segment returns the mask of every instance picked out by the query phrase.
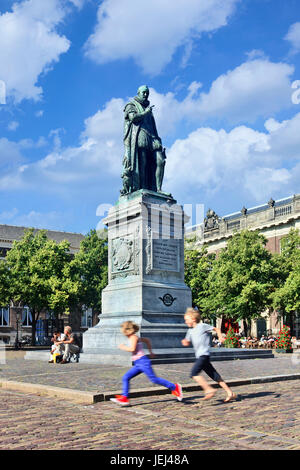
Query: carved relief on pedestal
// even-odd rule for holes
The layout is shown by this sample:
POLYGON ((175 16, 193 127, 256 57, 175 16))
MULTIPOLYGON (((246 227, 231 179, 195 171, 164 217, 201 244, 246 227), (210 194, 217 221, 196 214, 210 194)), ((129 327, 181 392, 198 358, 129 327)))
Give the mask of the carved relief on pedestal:
POLYGON ((130 275, 135 275, 139 274, 139 241, 138 237, 139 229, 138 227, 135 232, 135 236, 129 235, 122 237, 116 238, 111 241, 111 278, 113 279, 117 277, 126 277, 130 275))
POLYGON ((132 263, 133 257, 133 241, 128 238, 119 238, 112 241, 112 272, 116 272, 125 270, 130 269, 132 263))

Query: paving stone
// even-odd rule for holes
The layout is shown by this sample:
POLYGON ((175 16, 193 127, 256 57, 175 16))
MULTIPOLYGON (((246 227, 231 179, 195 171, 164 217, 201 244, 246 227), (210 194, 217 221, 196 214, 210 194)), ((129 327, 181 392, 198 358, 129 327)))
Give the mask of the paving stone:
MULTIPOLYGON (((288 381, 261 383, 234 387, 240 400, 223 404, 224 392, 219 389, 212 400, 205 402, 199 401, 203 394, 201 390, 184 394, 184 401, 180 403, 170 395, 140 397, 131 399, 131 407, 121 408, 110 402, 102 402, 87 406, 18 391, 0 390, 0 449, 48 449, 149 450, 185 450, 206 449, 273 450, 277 449, 300 450, 300 380, 288 381)), ((108 390, 119 389, 122 375, 127 369, 119 367, 111 368, 94 365, 72 364, 64 366, 55 365, 49 364, 25 361, 15 354, 1 369, 0 375, 15 381, 17 376, 25 382, 48 384, 76 389, 86 386, 83 390, 93 391, 98 387, 108 390)), ((216 368, 226 379, 300 372, 287 358, 269 359, 215 363, 216 368)), ((156 373, 168 379, 179 378, 183 384, 190 382, 189 374, 190 364, 155 365, 156 373)), ((146 378, 141 377, 134 384, 134 388, 152 386, 146 378)))
MULTIPOLYGON (((77 363, 63 364, 49 364, 42 361, 34 361, 24 360, 24 351, 8 351, 6 355, 6 364, 0 366, 0 378, 43 385, 48 385, 86 391, 101 392, 120 389, 122 375, 127 371, 127 367, 77 363)), ((218 361, 213 364, 225 380, 229 380, 253 377, 264 377, 272 375, 300 373, 300 364, 293 364, 290 355, 286 357, 276 357, 268 359, 257 359, 226 361, 218 361)), ((184 384, 191 383, 189 375, 192 364, 163 364, 153 366, 156 374, 169 380, 184 384)), ((143 374, 132 380, 132 388, 155 387, 143 374)))

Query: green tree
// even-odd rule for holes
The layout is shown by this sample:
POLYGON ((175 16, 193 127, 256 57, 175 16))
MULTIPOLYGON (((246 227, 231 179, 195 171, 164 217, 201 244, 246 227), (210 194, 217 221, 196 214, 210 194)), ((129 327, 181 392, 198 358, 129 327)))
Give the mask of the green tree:
POLYGON ((35 234, 33 229, 27 229, 21 241, 14 241, 12 248, 8 253, 6 259, 6 266, 8 270, 9 285, 6 297, 9 302, 14 306, 19 305, 27 305, 31 311, 32 319, 32 344, 35 344, 36 323, 42 311, 53 310, 56 312, 64 312, 68 313, 72 295, 77 292, 78 285, 68 278, 68 265, 71 259, 69 251, 69 241, 64 241, 57 243, 47 238, 46 231, 40 231, 35 234))
POLYGON ((291 229, 288 235, 287 235, 281 239, 281 253, 273 258, 278 272, 278 280, 276 288, 271 297, 273 307, 282 315, 286 321, 290 324, 295 313, 300 311, 300 237, 299 230, 291 229))
POLYGON ((228 318, 234 321, 243 320, 246 335, 249 329, 249 323, 251 320, 259 317, 261 312, 267 308, 270 302, 269 297, 274 285, 274 268, 271 261, 272 257, 271 253, 265 248, 267 241, 265 237, 257 232, 245 230, 234 235, 228 242, 227 247, 220 251, 205 284, 208 294, 202 301, 201 306, 208 315, 224 315, 228 318))
POLYGON ((0 304, 1 306, 5 306, 9 304, 9 271, 6 264, 5 260, 0 260, 0 304))
POLYGON ((300 234, 299 229, 292 228, 287 235, 281 238, 280 243, 280 255, 283 261, 283 263, 286 267, 286 271, 289 273, 299 262, 300 242, 300 234))
POLYGON ((79 303, 83 306, 93 309, 93 312, 101 313, 101 297, 103 288, 108 284, 108 247, 106 237, 99 237, 96 230, 91 230, 82 241, 80 245, 80 249, 71 264, 71 268, 72 274, 76 279, 79 285, 79 303))
POLYGON ((190 288, 192 292, 192 301, 193 305, 198 307, 199 310, 201 310, 202 301, 207 295, 207 291, 205 287, 206 282, 209 274, 212 268, 215 258, 215 254, 208 254, 206 248, 203 246, 201 250, 193 249, 189 249, 189 245, 190 244, 186 243, 185 250, 185 282, 190 288))

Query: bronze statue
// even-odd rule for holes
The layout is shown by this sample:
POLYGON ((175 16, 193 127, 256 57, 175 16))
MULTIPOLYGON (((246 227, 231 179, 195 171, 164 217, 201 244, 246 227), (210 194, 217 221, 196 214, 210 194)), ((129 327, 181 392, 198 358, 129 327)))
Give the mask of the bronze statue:
POLYGON ((148 100, 149 94, 149 89, 146 85, 139 87, 137 95, 134 99, 125 106, 124 111, 124 138, 125 152, 123 162, 123 171, 122 175, 123 183, 123 188, 120 194, 126 194, 141 189, 146 189, 158 192, 161 192, 166 156, 160 137, 158 135, 154 118, 152 112, 153 107, 148 100))

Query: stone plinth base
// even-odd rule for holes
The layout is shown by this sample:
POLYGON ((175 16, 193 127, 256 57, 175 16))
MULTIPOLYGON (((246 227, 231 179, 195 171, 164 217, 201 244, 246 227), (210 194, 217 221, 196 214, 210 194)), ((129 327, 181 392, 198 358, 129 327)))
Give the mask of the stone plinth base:
POLYGON ((150 339, 153 349, 162 349, 166 353, 182 347, 181 342, 187 331, 183 316, 186 309, 192 305, 191 289, 184 283, 184 224, 187 220, 182 207, 172 197, 148 191, 141 190, 129 196, 123 196, 110 211, 104 222, 108 227, 108 284, 102 293, 102 313, 99 317, 99 324, 83 333, 83 352, 89 359, 94 354, 97 358, 96 362, 126 365, 132 364, 130 357, 117 348, 120 343, 126 344, 128 340, 120 331, 121 324, 126 321, 132 321, 139 326, 139 334, 150 339))

